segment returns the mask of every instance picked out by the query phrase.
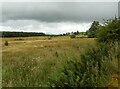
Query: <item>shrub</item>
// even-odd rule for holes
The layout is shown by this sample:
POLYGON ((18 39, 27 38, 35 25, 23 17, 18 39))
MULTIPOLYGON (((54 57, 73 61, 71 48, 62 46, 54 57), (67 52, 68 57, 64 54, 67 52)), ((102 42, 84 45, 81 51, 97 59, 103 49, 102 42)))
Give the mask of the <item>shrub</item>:
POLYGON ((77 37, 73 34, 71 35, 70 36, 71 39, 77 37))
MULTIPOLYGON (((97 46, 86 50, 85 53, 81 54, 81 55, 80 59, 75 59, 68 61, 67 62, 65 66, 64 67, 63 71, 62 71, 58 80, 55 80, 51 81, 51 86, 53 83, 54 87, 61 87, 65 89, 65 88, 69 87, 73 88, 78 87, 98 87, 100 86, 105 87, 108 82, 109 78, 110 77, 111 77, 113 69, 114 69, 114 67, 112 63, 112 61, 113 60, 116 60, 112 57, 114 56, 108 55, 112 52, 111 49, 112 49, 117 45, 113 45, 112 47, 105 44, 98 44, 97 46), (111 59, 112 59, 112 60, 109 60, 111 59)), ((115 52, 115 54, 118 54, 118 49, 116 48, 114 52, 115 52)), ((118 57, 117 58, 118 60, 118 57)))
POLYGON ((120 41, 120 35, 119 37, 120 33, 120 19, 113 19, 115 20, 111 20, 107 22, 106 22, 104 26, 100 26, 99 29, 99 31, 97 33, 97 38, 98 42, 103 42, 107 43, 111 42, 115 42, 118 41, 116 42, 120 41))
POLYGON ((4 45, 5 43, 5 46, 8 46, 8 41, 5 41, 4 45))

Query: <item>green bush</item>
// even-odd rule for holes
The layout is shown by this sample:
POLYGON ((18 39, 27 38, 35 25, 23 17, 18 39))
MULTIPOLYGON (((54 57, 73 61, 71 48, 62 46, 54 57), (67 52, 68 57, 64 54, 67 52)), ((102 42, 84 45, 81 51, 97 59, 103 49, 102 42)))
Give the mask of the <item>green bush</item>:
POLYGON ((58 79, 51 82, 54 86, 55 87, 61 87, 65 89, 65 88, 70 87, 74 89, 74 88, 83 87, 106 87, 106 86, 112 77, 112 75, 118 73, 118 63, 120 56, 119 51, 120 45, 119 47, 120 36, 119 38, 120 30, 120 20, 116 19, 114 20, 108 21, 106 25, 102 26, 99 26, 99 29, 97 33, 98 38, 97 39, 98 42, 97 42, 96 46, 88 49, 87 48, 85 52, 81 54, 80 58, 73 60, 67 62, 63 70, 58 79))
POLYGON ((105 23, 104 26, 101 26, 100 25, 99 30, 97 33, 97 38, 98 42, 107 42, 105 43, 114 42, 118 41, 116 42, 120 41, 120 35, 119 37, 120 33, 120 19, 113 19, 115 20, 111 20, 105 23))
POLYGON ((78 87, 105 87, 107 84, 109 80, 109 79, 112 75, 113 71, 115 68, 115 67, 112 63, 114 62, 112 61, 118 60, 118 58, 116 55, 117 58, 115 59, 114 60, 113 55, 110 55, 114 53, 114 54, 118 54, 118 48, 116 48, 115 50, 114 48, 119 45, 118 44, 114 45, 110 44, 113 46, 112 47, 108 45, 104 44, 98 44, 97 46, 86 50, 85 53, 81 54, 81 58, 76 60, 76 58, 74 61, 74 59, 67 62, 58 80, 51 81, 51 84, 53 84, 55 88, 56 87, 60 87, 65 88, 69 87, 73 88, 78 87), (112 49, 115 51, 111 50, 111 49, 112 49))
POLYGON ((73 34, 71 35, 70 36, 71 39, 77 37, 73 34))
POLYGON ((8 41, 5 41, 4 45, 5 43, 5 46, 8 46, 8 41))

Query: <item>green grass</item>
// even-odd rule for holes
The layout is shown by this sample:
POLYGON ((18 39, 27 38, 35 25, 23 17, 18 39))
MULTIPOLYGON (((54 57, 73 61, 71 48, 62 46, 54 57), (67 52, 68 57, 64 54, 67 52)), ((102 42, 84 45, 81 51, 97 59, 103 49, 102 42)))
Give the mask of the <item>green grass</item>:
POLYGON ((48 37, 20 37, 16 38, 3 38, 2 41, 2 86, 5 87, 38 87, 40 86, 45 87, 49 85, 49 80, 52 79, 58 79, 58 75, 62 72, 61 71, 68 60, 79 59, 81 52, 82 52, 86 49, 95 45, 95 39, 85 38, 79 38, 71 39, 68 37, 53 37, 53 38, 49 40, 48 37), (7 39, 8 43, 8 46, 5 46, 4 43, 7 39))

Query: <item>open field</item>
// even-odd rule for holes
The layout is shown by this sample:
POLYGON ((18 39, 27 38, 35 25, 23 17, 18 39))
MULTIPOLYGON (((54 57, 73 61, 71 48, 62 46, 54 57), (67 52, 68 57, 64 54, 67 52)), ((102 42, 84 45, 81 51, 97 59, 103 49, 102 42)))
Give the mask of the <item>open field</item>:
POLYGON ((102 2, 98 0, 98 2, 89 2, 89 0, 86 2, 75 2, 74 0, 69 2, 49 2, 48 0, 41 2, 24 2, 24 1, 19 3, 15 2, 3 2, 1 7, 2 12, 1 16, 4 18, 0 22, 0 56, 2 60, 0 60, 0 88, 21 88, 19 87, 28 88, 37 88, 60 89, 89 89, 87 88, 94 89, 100 88, 111 89, 120 89, 120 17, 118 14, 119 6, 119 0, 115 0, 114 2, 109 1, 102 2))
POLYGON ((63 66, 66 62, 68 60, 75 60, 79 59, 80 55, 80 53, 84 51, 84 49, 86 49, 91 46, 91 47, 95 45, 95 39, 89 38, 80 38, 70 39, 70 38, 66 36, 67 37, 62 36, 64 37, 54 37, 50 39, 47 38, 49 37, 31 37, 5 38, 2 39, 2 60, 3 64, 2 69, 2 75, 3 81, 2 86, 5 87, 17 87, 24 86, 22 87, 31 86, 38 86, 36 87, 42 86, 46 86, 49 84, 49 80, 53 78, 56 79, 57 79, 57 77, 63 68, 63 66), (8 46, 5 46, 4 43, 7 39, 8 43, 8 46))

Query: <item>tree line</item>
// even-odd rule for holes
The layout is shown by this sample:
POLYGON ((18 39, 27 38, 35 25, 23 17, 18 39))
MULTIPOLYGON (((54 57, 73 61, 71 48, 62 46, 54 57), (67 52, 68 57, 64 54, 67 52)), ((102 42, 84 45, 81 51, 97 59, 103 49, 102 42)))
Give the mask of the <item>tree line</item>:
POLYGON ((7 37, 24 37, 37 36, 55 36, 53 37, 58 36, 66 36, 79 35, 84 35, 87 33, 85 32, 78 32, 80 31, 73 32, 69 32, 61 34, 56 34, 58 35, 54 34, 46 34, 42 32, 19 32, 5 31, 1 31, 0 33, 0 37, 4 37, 2 38, 7 37))
POLYGON ((40 32, 42 33, 34 32, 15 32, 3 31, 4 32, 0 32, 2 38, 3 37, 23 37, 36 36, 45 36, 47 34, 40 32))

